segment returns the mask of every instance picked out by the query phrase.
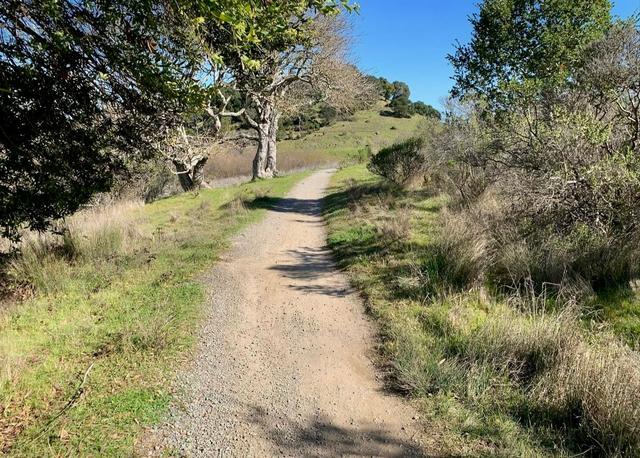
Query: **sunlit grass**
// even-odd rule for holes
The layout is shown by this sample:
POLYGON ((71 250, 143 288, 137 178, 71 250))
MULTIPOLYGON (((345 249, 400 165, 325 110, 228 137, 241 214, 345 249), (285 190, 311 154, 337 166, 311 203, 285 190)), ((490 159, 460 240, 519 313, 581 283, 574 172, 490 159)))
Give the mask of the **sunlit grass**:
MULTIPOLYGON (((640 430, 635 420, 640 412, 640 356, 608 331, 631 321, 635 303, 619 309, 621 297, 600 298, 599 326, 584 326, 593 314, 570 303, 563 307, 548 307, 544 297, 495 294, 487 284, 466 285, 458 280, 464 259, 450 259, 457 252, 443 250, 443 242, 450 234, 443 233, 442 216, 447 197, 433 197, 422 190, 401 190, 379 180, 362 165, 342 169, 334 176, 332 191, 324 201, 329 225, 328 241, 342 267, 365 296, 367 307, 379 324, 382 363, 387 369, 389 386, 414 398, 421 407, 427 430, 436 435, 444 454, 479 456, 574 456, 584 452, 615 457, 638 449, 640 430)), ((629 325, 620 335, 628 340, 639 337, 629 325)))
POLYGON ((64 236, 33 237, 25 244, 23 257, 14 260, 10 269, 14 278, 28 281, 34 289, 34 296, 25 302, 14 304, 0 318, 0 449, 16 456, 130 456, 142 426, 156 422, 162 416, 170 399, 169 381, 192 343, 204 296, 197 274, 215 262, 230 236, 262 215, 265 210, 239 208, 227 204, 238 198, 249 200, 256 196, 283 196, 304 174, 164 199, 146 206, 128 203, 106 209, 86 211, 70 219, 64 236))

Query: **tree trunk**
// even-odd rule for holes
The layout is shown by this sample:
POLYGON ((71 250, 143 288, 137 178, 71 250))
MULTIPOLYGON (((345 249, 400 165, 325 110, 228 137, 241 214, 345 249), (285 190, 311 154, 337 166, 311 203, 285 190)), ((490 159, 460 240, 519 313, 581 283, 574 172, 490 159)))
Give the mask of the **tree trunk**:
POLYGON ((208 159, 208 156, 201 156, 189 161, 182 159, 173 159, 172 161, 175 167, 179 182, 183 191, 187 192, 197 190, 203 187, 208 187, 204 181, 204 167, 208 159))
POLYGON ((265 172, 267 160, 267 156, 269 147, 269 138, 268 134, 269 130, 269 126, 261 123, 258 129, 258 142, 257 151, 253 161, 253 180, 265 178, 268 178, 265 172))
POLYGON ((195 189, 199 189, 205 187, 209 187, 204 180, 204 167, 208 159, 208 156, 204 156, 198 159, 192 168, 192 182, 195 189))
POLYGON ((270 137, 272 124, 275 111, 274 106, 274 100, 265 98, 256 103, 258 111, 258 120, 252 124, 258 135, 258 144, 256 154, 253 163, 253 179, 273 178, 273 173, 267 170, 269 150, 270 146, 270 137))
POLYGON ((277 176, 277 140, 278 124, 280 115, 274 108, 268 135, 268 148, 265 169, 265 174, 269 177, 277 176))
POLYGON ((185 192, 193 190, 194 185, 187 166, 184 161, 175 159, 172 161, 175 167, 179 182, 182 188, 185 192))

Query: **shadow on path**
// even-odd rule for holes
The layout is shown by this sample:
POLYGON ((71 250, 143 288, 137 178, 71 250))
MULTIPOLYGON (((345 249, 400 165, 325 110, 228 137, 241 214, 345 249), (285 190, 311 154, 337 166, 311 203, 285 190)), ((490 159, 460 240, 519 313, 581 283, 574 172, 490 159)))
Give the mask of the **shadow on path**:
MULTIPOLYGON (((331 249, 327 247, 320 248, 303 247, 287 251, 297 262, 290 264, 278 264, 271 266, 270 270, 279 271, 284 277, 305 282, 322 279, 333 274, 336 268, 331 249)), ((266 209, 272 211, 286 213, 293 213, 321 218, 323 214, 324 199, 307 199, 260 197, 250 202, 247 206, 254 208, 266 209)), ((351 288, 334 280, 327 280, 314 284, 293 284, 289 285, 292 289, 311 294, 315 293, 338 297, 344 297, 353 291, 351 288)), ((306 223, 315 221, 296 220, 306 223)), ((317 224, 323 224, 322 220, 317 224)))
POLYGON ((353 292, 353 289, 334 278, 329 278, 334 274, 336 267, 332 257, 332 252, 327 247, 321 248, 302 247, 298 249, 290 250, 287 253, 294 258, 295 262, 287 264, 275 264, 268 269, 280 272, 283 276, 290 279, 303 281, 305 284, 290 284, 289 287, 295 290, 311 294, 315 293, 337 297, 343 297, 353 292), (319 281, 315 284, 307 284, 311 281, 319 281))
POLYGON ((290 213, 296 213, 311 216, 322 216, 323 199, 307 199, 285 198, 278 198, 266 196, 267 197, 259 197, 248 203, 248 208, 261 209, 265 209, 277 212, 290 213))
POLYGON ((253 406, 248 406, 250 412, 248 422, 255 424, 262 430, 267 438, 284 454, 292 456, 312 456, 316 457, 351 456, 417 457, 430 457, 417 444, 391 436, 388 432, 377 429, 356 429, 334 425, 326 418, 320 415, 312 419, 303 425, 288 418, 281 418, 275 419, 261 407, 253 406))

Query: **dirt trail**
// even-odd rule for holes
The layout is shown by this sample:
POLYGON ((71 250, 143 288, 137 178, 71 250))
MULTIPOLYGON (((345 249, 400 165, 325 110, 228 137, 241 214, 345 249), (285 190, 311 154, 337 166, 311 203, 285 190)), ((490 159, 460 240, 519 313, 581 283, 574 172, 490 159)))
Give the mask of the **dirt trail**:
POLYGON ((269 212, 263 221, 250 227, 236 238, 229 253, 205 278, 208 285, 207 317, 201 331, 199 348, 192 365, 178 380, 183 389, 182 404, 174 409, 168 422, 156 431, 156 441, 165 452, 189 456, 426 456, 418 440, 420 428, 415 413, 403 400, 385 392, 372 364, 374 336, 359 299, 350 288, 344 276, 337 271, 325 246, 325 230, 320 213, 321 199, 332 172, 324 170, 314 174, 299 184, 286 198, 268 202, 269 212))

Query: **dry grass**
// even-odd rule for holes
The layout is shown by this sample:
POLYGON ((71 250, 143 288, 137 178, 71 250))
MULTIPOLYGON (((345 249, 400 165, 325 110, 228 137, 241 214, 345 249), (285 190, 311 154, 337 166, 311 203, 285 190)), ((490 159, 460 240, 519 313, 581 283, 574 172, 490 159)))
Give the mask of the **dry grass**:
MULTIPOLYGON (((233 146, 227 145, 213 155, 206 164, 205 171, 205 176, 209 179, 219 179, 243 176, 250 176, 252 169, 252 163, 255 153, 255 147, 251 146, 233 146)), ((306 152, 295 150, 280 154, 278 157, 278 170, 282 172, 289 172, 301 169, 323 166, 336 165, 339 161, 336 157, 321 151, 316 151, 306 152)))
POLYGON ((442 211, 440 236, 436 243, 436 250, 443 261, 443 270, 452 283, 458 285, 470 285, 481 281, 487 264, 491 258, 489 241, 484 227, 481 222, 476 220, 474 224, 470 224, 469 220, 444 208, 442 211))
POLYGON ((613 339, 606 339, 593 345, 582 341, 561 354, 557 364, 542 377, 537 384, 535 391, 536 398, 548 409, 558 413, 568 422, 578 422, 579 433, 584 435, 605 453, 611 456, 619 455, 630 456, 640 449, 640 357, 635 351, 613 339))
POLYGON ((55 291, 60 285, 59 281, 69 271, 70 261, 91 262, 108 261, 117 255, 125 255, 133 251, 144 237, 137 222, 131 217, 144 206, 140 201, 119 201, 104 207, 91 208, 80 211, 63 222, 58 223, 56 233, 25 233, 22 241, 18 247, 20 255, 13 258, 9 263, 7 274, 17 283, 27 283, 39 291, 49 293, 55 291))
POLYGON ((390 242, 394 242, 407 239, 411 233, 412 221, 412 212, 410 208, 406 207, 401 207, 390 216, 378 224, 378 231, 383 238, 390 242))
MULTIPOLYGON (((329 243, 354 282, 367 295, 369 308, 380 324, 383 356, 390 373, 390 386, 419 398, 431 428, 441 429, 453 455, 546 456, 635 456, 640 444, 640 356, 600 327, 584 326, 586 310, 579 306, 584 286, 569 284, 549 285, 541 290, 530 280, 514 288, 497 290, 494 284, 483 281, 484 263, 493 256, 487 244, 488 229, 482 216, 501 209, 491 200, 463 215, 443 209, 444 199, 425 198, 424 194, 408 191, 389 193, 373 185, 363 166, 342 170, 336 175, 337 191, 328 197, 329 243), (392 246, 381 233, 404 235, 392 246), (410 222, 399 231, 394 225, 396 219, 410 222), (352 196, 358 196, 357 206, 352 203, 352 196)), ((530 263, 518 251, 514 251, 511 266, 530 263)))
POLYGON ((236 215, 245 213, 248 211, 247 204, 247 198, 242 196, 238 196, 229 202, 226 207, 230 213, 236 215))

